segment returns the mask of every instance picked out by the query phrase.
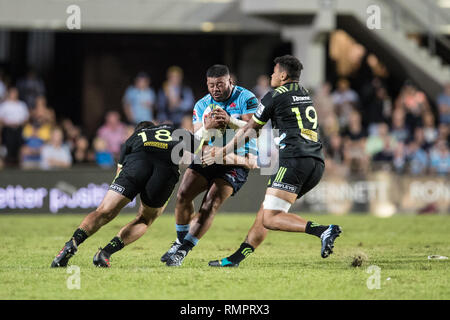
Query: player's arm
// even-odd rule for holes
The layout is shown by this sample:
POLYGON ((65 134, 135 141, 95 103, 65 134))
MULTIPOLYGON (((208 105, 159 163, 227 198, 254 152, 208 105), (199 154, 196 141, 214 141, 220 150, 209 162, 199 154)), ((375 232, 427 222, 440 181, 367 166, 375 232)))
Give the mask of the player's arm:
POLYGON ((218 108, 214 110, 214 117, 219 119, 222 120, 224 124, 235 130, 238 129, 243 128, 251 118, 253 114, 245 114, 241 115, 242 119, 238 119, 230 116, 226 111, 220 108, 218 108))
POLYGON ((255 98, 248 99, 246 104, 247 114, 244 114, 243 117, 245 116, 250 118, 246 124, 241 128, 237 131, 233 139, 225 146, 223 151, 225 155, 233 151, 235 147, 239 148, 245 143, 247 139, 252 138, 256 138, 255 133, 261 129, 271 117, 273 112, 273 102, 272 93, 268 92, 263 98, 256 109, 255 104, 259 101, 255 98))
POLYGON ((199 151, 204 150, 202 151, 208 150, 209 147, 205 143, 204 139, 196 136, 189 131, 184 129, 179 129, 181 130, 176 130, 177 134, 175 137, 180 139, 180 144, 181 148, 183 151, 183 153, 187 152, 193 154, 197 154, 199 151))
POLYGON ((209 165, 215 162, 215 160, 221 157, 226 157, 227 154, 233 152, 235 148, 239 148, 245 144, 246 140, 252 138, 256 138, 257 133, 266 123, 271 117, 273 112, 273 102, 272 93, 269 92, 262 100, 255 112, 245 116, 252 116, 247 123, 241 128, 236 132, 234 137, 225 147, 221 148, 216 148, 212 149, 209 153, 206 153, 202 159, 204 163, 209 165))
POLYGON ((240 108, 240 115, 241 119, 239 119, 232 117, 224 110, 219 108, 214 111, 215 116, 221 116, 223 119, 225 124, 231 128, 237 130, 244 127, 251 118, 257 109, 258 105, 258 100, 251 92, 247 92, 244 96, 239 104, 240 108))
POLYGON ((224 155, 234 151, 235 148, 239 148, 243 146, 248 139, 252 138, 256 138, 255 133, 265 125, 257 122, 256 122, 254 117, 251 117, 244 127, 240 128, 236 133, 234 137, 224 148, 224 155))
POLYGON ((254 118, 252 117, 243 128, 239 129, 235 134, 232 140, 225 146, 221 148, 212 148, 204 153, 202 157, 202 162, 206 165, 210 165, 217 162, 217 160, 222 159, 219 163, 223 163, 227 161, 227 157, 229 157, 229 154, 234 154, 235 148, 239 148, 245 144, 246 140, 253 138, 256 138, 256 130, 260 129, 265 125, 255 122, 254 118))

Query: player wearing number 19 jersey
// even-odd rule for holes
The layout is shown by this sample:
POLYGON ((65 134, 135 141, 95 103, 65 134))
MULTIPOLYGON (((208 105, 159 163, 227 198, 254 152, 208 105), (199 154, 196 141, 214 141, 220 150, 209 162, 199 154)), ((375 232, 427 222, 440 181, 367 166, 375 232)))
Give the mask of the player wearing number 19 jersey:
POLYGON ((318 184, 323 174, 325 168, 321 142, 319 137, 317 113, 308 92, 298 83, 302 65, 297 58, 288 55, 275 59, 274 73, 272 75, 271 84, 275 89, 263 98, 251 120, 244 128, 237 132, 235 138, 224 149, 215 151, 226 153, 233 144, 243 141, 247 132, 253 129, 260 129, 270 119, 274 128, 279 130, 278 144, 279 148, 279 169, 269 180, 264 201, 261 206, 254 223, 241 247, 232 255, 221 260, 210 261, 210 266, 236 266, 264 240, 268 229, 292 232, 304 232, 320 237, 322 243, 321 256, 326 259, 332 252, 335 238, 341 233, 340 227, 336 225, 323 226, 303 219, 296 215, 288 212, 292 204, 298 198, 304 195, 318 184))
POLYGON ((117 174, 99 207, 85 217, 70 239, 52 262, 51 267, 65 267, 70 259, 77 251, 80 244, 114 218, 122 208, 140 194, 141 202, 138 214, 135 219, 122 228, 109 244, 95 254, 93 261, 94 265, 101 267, 109 267, 111 255, 141 237, 152 223, 162 212, 179 178, 178 163, 174 163, 172 156, 175 147, 179 147, 178 155, 181 159, 182 150, 195 151, 200 145, 200 141, 195 140, 193 135, 189 132, 181 129, 175 133, 175 126, 166 124, 156 126, 151 122, 145 121, 138 124, 135 131, 122 147, 117 174))

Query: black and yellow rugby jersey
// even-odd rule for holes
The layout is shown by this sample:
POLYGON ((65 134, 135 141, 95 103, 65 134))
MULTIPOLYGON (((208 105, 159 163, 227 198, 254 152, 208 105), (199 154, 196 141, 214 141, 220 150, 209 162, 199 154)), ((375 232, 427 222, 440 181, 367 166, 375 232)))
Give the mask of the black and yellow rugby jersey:
POLYGON ((270 119, 274 128, 279 130, 279 146, 280 158, 314 157, 324 161, 322 146, 319 136, 318 117, 311 98, 307 90, 302 87, 298 82, 291 82, 285 84, 266 94, 261 101, 253 117, 254 121, 259 124, 263 125, 270 119))

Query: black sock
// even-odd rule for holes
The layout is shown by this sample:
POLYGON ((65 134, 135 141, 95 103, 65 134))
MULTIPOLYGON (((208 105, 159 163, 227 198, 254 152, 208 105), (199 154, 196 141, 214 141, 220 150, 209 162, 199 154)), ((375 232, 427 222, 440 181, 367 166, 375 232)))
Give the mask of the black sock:
POLYGON ((123 242, 120 238, 116 236, 109 242, 109 244, 102 249, 110 255, 120 250, 124 247, 124 243, 123 242))
POLYGON ((306 227, 305 232, 308 234, 314 235, 318 237, 320 237, 325 230, 328 229, 328 226, 321 225, 314 222, 308 221, 306 227))
POLYGON ((184 251, 188 252, 193 249, 193 247, 196 245, 190 241, 186 239, 184 239, 182 245, 180 246, 178 250, 186 250, 184 251))
POLYGON ((176 224, 176 228, 177 238, 180 243, 183 243, 183 241, 186 235, 188 234, 190 225, 189 224, 185 225, 180 225, 176 224))
POLYGON ((254 247, 247 243, 243 242, 238 250, 233 254, 227 258, 230 261, 234 263, 239 263, 243 260, 249 255, 255 251, 254 247))
POLYGON ((87 232, 80 228, 77 228, 72 237, 74 238, 77 246, 79 245, 87 239, 88 237, 87 232))

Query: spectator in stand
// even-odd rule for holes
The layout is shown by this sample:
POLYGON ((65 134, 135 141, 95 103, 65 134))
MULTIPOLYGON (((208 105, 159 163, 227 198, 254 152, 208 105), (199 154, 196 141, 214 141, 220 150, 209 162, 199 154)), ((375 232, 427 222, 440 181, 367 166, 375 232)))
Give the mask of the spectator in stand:
POLYGON ((36 169, 40 167, 41 159, 41 151, 46 141, 44 141, 43 137, 43 130, 40 131, 39 124, 35 123, 30 123, 25 126, 24 131, 24 143, 21 148, 20 155, 20 165, 22 169, 36 169))
POLYGON ((426 151, 424 150, 423 145, 424 147, 423 128, 416 128, 413 140, 408 144, 407 151, 407 158, 409 165, 409 173, 416 175, 425 174, 429 163, 428 155, 426 151))
POLYGON ((266 75, 260 75, 257 79, 257 81, 255 86, 252 90, 252 91, 258 99, 260 102, 266 93, 272 90, 271 86, 270 85, 270 77, 266 75))
POLYGON ((347 167, 343 165, 344 163, 343 144, 342 139, 340 135, 336 133, 333 133, 326 142, 325 149, 325 158, 327 170, 334 174, 342 174, 347 175, 347 167))
POLYGON ((406 154, 405 145, 402 143, 397 143, 396 147, 394 150, 392 164, 395 172, 400 174, 404 173, 406 166, 407 159, 406 158, 406 154))
MULTIPOLYGON (((324 137, 324 139, 340 132, 341 128, 340 130, 339 122, 337 117, 334 113, 330 113, 322 122, 322 123, 319 128, 320 132, 320 135, 324 137)), ((319 122, 321 121, 319 118, 319 122)))
POLYGON ((367 134, 363 127, 362 128, 361 115, 356 111, 352 111, 349 118, 349 122, 348 127, 344 131, 342 135, 344 140, 344 163, 350 168, 351 172, 366 173, 368 168, 369 162, 369 158, 365 152, 366 148, 366 144, 367 134))
POLYGON ((444 91, 438 96, 437 101, 438 108, 439 114, 439 122, 445 124, 450 125, 450 82, 448 82, 444 87, 444 91))
POLYGON ((372 161, 376 163, 391 163, 394 159, 394 154, 396 147, 397 149, 397 144, 394 138, 389 135, 389 130, 387 125, 383 123, 379 125, 378 130, 378 136, 382 143, 381 149, 374 153, 372 157, 372 161))
POLYGON ((446 141, 447 141, 447 145, 450 145, 450 125, 449 125, 442 123, 439 126, 438 131, 438 135, 439 139, 446 141))
POLYGON ((346 79, 340 79, 337 84, 337 88, 332 94, 333 103, 335 107, 336 113, 338 117, 340 126, 343 127, 347 126, 349 117, 353 110, 355 110, 359 99, 358 95, 355 91, 350 88, 350 82, 346 79))
POLYGON ((34 108, 35 104, 36 97, 45 95, 45 86, 43 81, 37 74, 33 69, 30 69, 26 75, 26 76, 18 80, 17 87, 19 91, 19 95, 22 100, 27 104, 28 108, 34 108))
POLYGON ((346 102, 357 103, 359 99, 358 94, 354 90, 350 88, 350 82, 346 79, 339 79, 337 83, 337 87, 336 89, 332 94, 333 101, 335 105, 340 105, 346 103, 346 102))
POLYGON ((397 142, 405 143, 405 142, 409 141, 410 137, 410 133, 405 123, 405 113, 403 109, 402 108, 398 108, 393 112, 392 119, 392 124, 391 135, 395 138, 397 142))
POLYGON ((151 80, 148 74, 144 72, 139 72, 135 79, 134 85, 127 88, 123 98, 123 107, 127 120, 134 125, 142 121, 153 121, 154 118, 155 104, 156 99, 155 92, 150 86, 151 80))
POLYGON ((45 170, 56 169, 69 168, 72 163, 72 159, 69 147, 64 143, 63 138, 64 138, 62 129, 58 127, 54 127, 52 131, 49 143, 45 144, 42 148, 41 155, 41 168, 45 170))
POLYGON ((105 121, 104 125, 99 128, 97 132, 97 137, 101 138, 105 141, 106 145, 106 149, 111 152, 114 158, 118 158, 120 151, 121 145, 126 141, 128 133, 128 129, 126 125, 121 122, 120 115, 117 111, 109 111, 105 117, 105 121))
POLYGON ((439 140, 431 151, 430 154, 430 168, 431 172, 444 176, 448 176, 450 173, 450 154, 448 146, 446 140, 439 140))
POLYGON ((409 173, 414 175, 418 175, 426 173, 426 171, 428 164, 428 156, 425 150, 422 149, 417 142, 413 141, 408 146, 408 152, 407 150, 408 157, 409 169, 409 173))
POLYGON ((81 129, 73 123, 71 119, 67 118, 64 118, 61 122, 66 142, 72 152, 74 151, 76 144, 77 139, 81 136, 81 129))
POLYGON ((171 121, 176 127, 180 127, 184 116, 192 114, 194 103, 194 97, 191 88, 183 84, 183 72, 181 68, 176 66, 171 66, 167 72, 167 79, 158 93, 158 122, 171 121))
POLYGON ((106 141, 100 137, 95 137, 93 145, 94 145, 95 155, 95 160, 97 165, 103 168, 112 168, 115 164, 114 158, 112 153, 108 150, 106 141))
POLYGON ((335 117, 334 103, 331 94, 331 90, 332 88, 330 83, 326 82, 321 85, 319 89, 314 93, 313 99, 316 111, 317 111, 320 126, 329 121, 329 117, 335 117))
POLYGON ((411 134, 415 131, 416 128, 422 126, 422 116, 425 112, 431 110, 427 99, 424 93, 418 89, 409 82, 407 82, 403 87, 396 101, 395 105, 395 109, 402 108, 405 112, 405 122, 407 127, 411 134))
POLYGON ((422 127, 417 127, 414 132, 414 134, 413 138, 420 148, 426 151, 427 151, 430 146, 426 143, 424 135, 424 131, 422 127))
POLYGON ((89 147, 89 143, 88 139, 84 136, 82 135, 76 139, 74 150, 72 151, 72 155, 73 163, 78 165, 80 164, 84 164, 93 163, 95 159, 95 156, 89 147))
POLYGON ((41 157, 41 150, 44 144, 50 140, 51 131, 54 124, 54 119, 52 111, 46 106, 45 99, 44 97, 38 97, 36 100, 36 104, 35 108, 31 110, 31 114, 30 121, 24 126, 23 135, 24 144, 21 149, 21 167, 24 169, 32 169, 39 168, 41 157))
POLYGON ((375 89, 375 98, 368 104, 367 109, 366 117, 369 121, 369 125, 368 130, 369 134, 376 134, 378 126, 382 123, 388 123, 390 119, 392 111, 392 103, 390 98, 385 88, 383 87, 379 87, 375 89))
POLYGON ((8 91, 6 100, 0 104, 0 127, 2 127, 2 140, 7 150, 6 163, 9 164, 17 164, 19 151, 22 144, 23 143, 22 136, 23 125, 28 121, 29 116, 29 112, 26 104, 18 99, 19 96, 17 88, 11 87, 8 91))
POLYGON ((381 122, 378 126, 376 131, 369 135, 366 145, 366 152, 369 156, 373 157, 381 152, 377 157, 378 161, 388 161, 386 160, 381 160, 387 157, 387 153, 391 152, 393 147, 395 149, 396 141, 389 133, 389 128, 387 124, 381 122))

